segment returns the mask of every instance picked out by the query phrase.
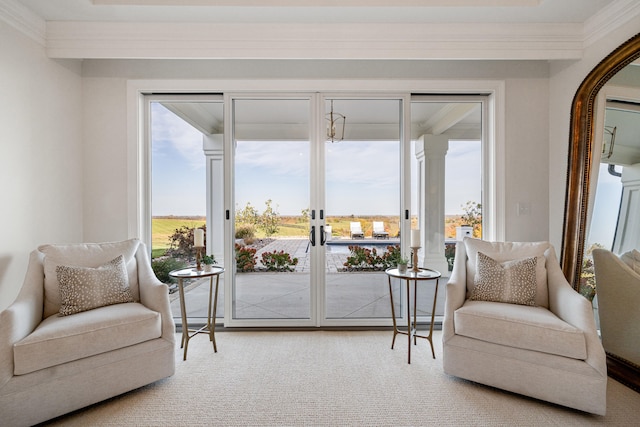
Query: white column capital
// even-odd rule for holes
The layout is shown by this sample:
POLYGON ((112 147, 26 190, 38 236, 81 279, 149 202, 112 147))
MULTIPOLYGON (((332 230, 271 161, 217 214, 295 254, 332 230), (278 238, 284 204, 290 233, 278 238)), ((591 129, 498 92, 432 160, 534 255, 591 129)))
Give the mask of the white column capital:
POLYGON ((205 156, 222 156, 224 147, 224 139, 222 134, 213 134, 209 135, 203 134, 203 149, 205 156))
POLYGON ((445 135, 434 135, 426 134, 419 137, 415 144, 416 159, 445 156, 448 151, 449 143, 449 136, 445 135))

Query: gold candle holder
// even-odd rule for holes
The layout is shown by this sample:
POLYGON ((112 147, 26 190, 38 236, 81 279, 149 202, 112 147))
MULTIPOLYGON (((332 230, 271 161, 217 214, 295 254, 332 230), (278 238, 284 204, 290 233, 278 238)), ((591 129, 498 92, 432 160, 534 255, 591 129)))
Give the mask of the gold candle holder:
POLYGON ((202 251, 203 247, 195 247, 196 253, 196 270, 198 271, 202 271, 202 267, 201 263, 202 257, 202 251))
POLYGON ((420 249, 420 245, 416 247, 412 247, 412 271, 416 273, 420 272, 418 265, 418 250, 420 249))

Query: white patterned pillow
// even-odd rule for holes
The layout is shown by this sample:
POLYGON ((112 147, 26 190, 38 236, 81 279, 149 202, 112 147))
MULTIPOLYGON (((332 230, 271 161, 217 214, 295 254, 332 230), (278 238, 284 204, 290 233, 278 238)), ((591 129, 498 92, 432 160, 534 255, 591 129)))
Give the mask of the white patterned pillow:
POLYGON ((499 302, 532 306, 536 305, 535 301, 537 284, 536 277, 536 271, 537 257, 532 257, 516 260, 508 261, 501 263, 478 251, 476 267, 475 284, 471 300, 499 302))
POLYGON ((536 292, 536 306, 548 308, 549 304, 548 299, 548 289, 546 264, 548 256, 555 257, 553 248, 549 242, 490 242, 474 238, 464 237, 464 244, 468 258, 466 265, 467 269, 467 278, 468 298, 473 294, 474 280, 476 273, 476 267, 477 253, 481 252, 495 260, 501 263, 507 261, 518 260, 531 257, 537 257, 536 272, 537 289, 536 292))
POLYGON ((83 267, 57 266, 56 270, 57 278, 60 284, 60 293, 61 303, 59 315, 64 316, 90 310, 96 308, 120 303, 133 302, 124 257, 120 255, 108 263, 97 268, 83 267))
POLYGON ((43 317, 59 314, 61 304, 60 287, 55 268, 60 265, 65 266, 88 267, 95 268, 109 262, 118 256, 123 255, 127 267, 129 286, 134 300, 139 300, 139 292, 136 254, 141 242, 137 239, 130 239, 124 241, 96 243, 81 243, 48 245, 41 245, 38 249, 44 256, 44 304, 43 317))

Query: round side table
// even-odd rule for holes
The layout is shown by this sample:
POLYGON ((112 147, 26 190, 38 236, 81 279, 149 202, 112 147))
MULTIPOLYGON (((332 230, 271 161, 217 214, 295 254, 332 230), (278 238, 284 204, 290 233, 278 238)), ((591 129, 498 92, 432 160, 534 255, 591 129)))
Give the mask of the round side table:
POLYGON ((428 340, 430 344, 433 358, 435 359, 435 353, 432 340, 434 319, 436 306, 439 278, 442 274, 436 270, 421 268, 416 272, 411 269, 408 269, 402 273, 396 268, 390 268, 384 271, 388 277, 389 291, 394 332, 391 349, 393 349, 397 334, 404 334, 408 336, 408 363, 411 364, 411 345, 412 337, 415 345, 418 338, 423 338, 428 340), (420 281, 427 281, 429 280, 435 280, 434 300, 431 315, 431 321, 428 335, 419 335, 416 330, 417 318, 416 310, 417 302, 417 283, 420 281), (407 331, 402 331, 398 330, 393 299, 391 279, 395 278, 406 281, 407 304, 407 331), (410 283, 413 282, 413 325, 411 321, 411 304, 410 283))
POLYGON ((194 267, 171 271, 168 276, 178 279, 178 283, 182 322, 182 333, 181 348, 184 348, 183 360, 186 360, 189 340, 194 336, 200 333, 208 333, 210 341, 213 343, 214 352, 218 352, 214 334, 219 282, 220 275, 224 272, 224 268, 213 266, 211 271, 198 270, 194 267), (209 302, 207 320, 207 324, 198 329, 189 329, 187 321, 187 316, 185 302, 184 286, 183 279, 196 279, 210 277, 209 302), (213 286, 213 279, 215 276, 215 293, 213 286))

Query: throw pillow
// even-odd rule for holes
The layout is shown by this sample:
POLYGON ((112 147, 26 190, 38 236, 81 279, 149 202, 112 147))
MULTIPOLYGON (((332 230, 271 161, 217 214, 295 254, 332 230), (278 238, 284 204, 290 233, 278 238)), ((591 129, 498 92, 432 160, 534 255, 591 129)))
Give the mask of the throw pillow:
POLYGON ((533 257, 537 257, 536 274, 537 285, 536 296, 536 305, 543 307, 548 308, 547 262, 547 258, 556 262, 555 252, 549 242, 490 242, 479 239, 464 237, 464 244, 468 258, 467 265, 467 278, 468 298, 473 294, 474 280, 476 273, 476 267, 477 253, 481 252, 499 262, 503 262, 533 257))
POLYGON ((477 270, 475 278, 475 285, 471 300, 509 303, 522 305, 535 306, 536 288, 537 288, 536 273, 537 257, 531 257, 518 260, 508 261, 501 263, 478 251, 477 258, 477 270))
POLYGON ((628 265, 632 269, 637 273, 640 274, 640 251, 634 249, 625 253, 620 256, 620 259, 628 265))
POLYGON ((108 263, 97 268, 62 266, 56 266, 56 272, 60 287, 61 306, 59 312, 60 317, 78 313, 100 307, 120 303, 133 302, 128 280, 127 271, 123 256, 121 255, 108 263))
POLYGON ((60 287, 55 268, 60 265, 65 266, 88 267, 95 268, 109 262, 118 256, 123 254, 127 268, 129 284, 134 300, 138 300, 139 296, 137 266, 136 253, 142 243, 137 239, 130 239, 124 241, 96 243, 81 243, 54 245, 42 245, 37 249, 44 255, 44 309, 43 316, 47 317, 58 314, 61 306, 60 287))

